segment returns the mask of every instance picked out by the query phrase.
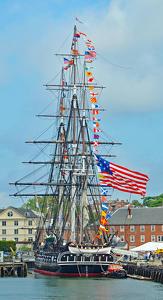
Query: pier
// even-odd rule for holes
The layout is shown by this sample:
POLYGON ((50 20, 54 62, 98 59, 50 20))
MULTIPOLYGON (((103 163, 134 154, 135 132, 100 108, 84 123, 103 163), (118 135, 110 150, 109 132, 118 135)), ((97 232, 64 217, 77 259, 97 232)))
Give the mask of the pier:
POLYGON ((11 262, 1 262, 0 265, 0 277, 11 276, 26 277, 27 275, 27 264, 23 262, 17 262, 13 263, 13 261, 11 262))
POLYGON ((142 263, 142 264, 139 262, 125 262, 127 263, 122 263, 123 267, 127 272, 129 277, 134 279, 147 280, 158 282, 163 284, 163 265, 159 265, 152 263, 153 264, 147 263, 142 263))

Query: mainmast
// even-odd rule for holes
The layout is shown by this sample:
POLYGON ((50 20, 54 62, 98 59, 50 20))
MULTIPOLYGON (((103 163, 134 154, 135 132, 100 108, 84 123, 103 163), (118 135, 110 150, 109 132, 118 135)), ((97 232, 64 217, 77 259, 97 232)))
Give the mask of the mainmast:
MULTIPOLYGON (((77 144, 76 143, 76 102, 77 98, 76 91, 76 62, 77 58, 76 53, 76 24, 74 27, 74 55, 74 79, 73 98, 73 138, 73 145, 72 143, 73 151, 73 156, 74 158, 73 165, 75 169, 75 165, 76 157, 75 158, 77 144)), ((75 218, 76 200, 76 191, 75 193, 76 188, 75 186, 76 180, 76 176, 74 173, 74 169, 72 171, 72 184, 71 197, 72 195, 71 202, 71 241, 74 242, 75 242, 75 218)))
MULTIPOLYGON (((82 173, 85 174, 85 157, 86 159, 85 152, 85 60, 84 62, 84 77, 83 94, 83 110, 82 127, 82 136, 83 140, 82 155, 82 173)), ((80 235, 80 243, 82 242, 83 232, 83 199, 81 199, 80 207, 81 213, 81 218, 80 235)), ((84 185, 85 181, 83 176, 82 185, 82 186, 84 190, 84 185)))

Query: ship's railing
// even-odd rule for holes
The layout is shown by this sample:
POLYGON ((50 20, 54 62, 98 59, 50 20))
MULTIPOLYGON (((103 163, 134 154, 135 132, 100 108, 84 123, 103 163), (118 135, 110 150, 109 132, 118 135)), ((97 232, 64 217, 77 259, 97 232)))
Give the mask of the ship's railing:
POLYGON ((59 266, 60 265, 67 264, 65 265, 74 264, 84 264, 82 265, 89 264, 98 264, 109 265, 107 264, 112 263, 115 261, 115 257, 113 253, 107 254, 102 254, 98 255, 94 254, 90 255, 84 254, 73 254, 68 251, 60 254, 59 255, 57 261, 59 266))
POLYGON ((45 255, 39 255, 35 257, 35 261, 40 262, 41 262, 56 263, 57 261, 57 255, 47 255, 49 256, 45 255))

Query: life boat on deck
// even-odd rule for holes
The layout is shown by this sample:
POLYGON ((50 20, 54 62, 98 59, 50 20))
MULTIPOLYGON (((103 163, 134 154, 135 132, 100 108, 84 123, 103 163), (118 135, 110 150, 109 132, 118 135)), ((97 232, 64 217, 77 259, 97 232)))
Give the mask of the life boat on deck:
POLYGON ((82 246, 76 245, 78 246, 72 246, 72 245, 68 247, 70 252, 74 254, 85 254, 89 255, 98 254, 110 254, 111 248, 112 247, 104 246, 93 246, 95 245, 91 246, 82 246))

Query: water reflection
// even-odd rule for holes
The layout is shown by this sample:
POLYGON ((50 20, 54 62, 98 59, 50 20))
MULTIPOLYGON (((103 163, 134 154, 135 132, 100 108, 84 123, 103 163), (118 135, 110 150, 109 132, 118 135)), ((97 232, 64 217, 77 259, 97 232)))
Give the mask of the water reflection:
POLYGON ((96 278, 67 278, 51 277, 45 276, 38 274, 28 274, 28 278, 14 278, 12 277, 0 278, 1 292, 0 300, 6 300, 10 299, 15 300, 54 300, 58 299, 71 300, 91 300, 101 300, 105 299, 110 300, 124 300, 128 299, 137 300, 154 300, 162 300, 163 296, 163 284, 147 281, 141 281, 128 278, 126 279, 118 279, 96 278))

